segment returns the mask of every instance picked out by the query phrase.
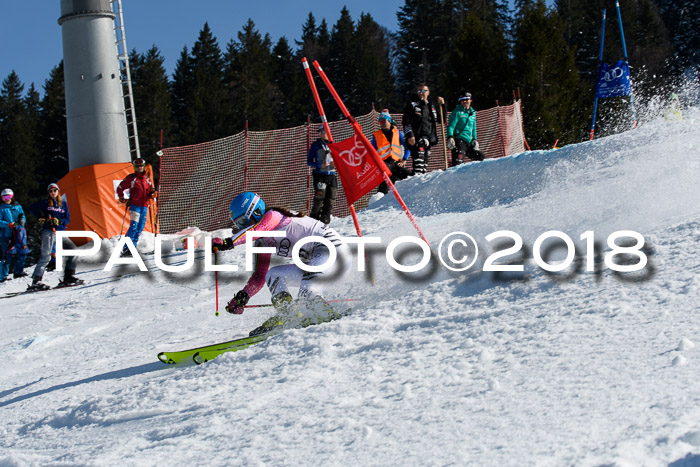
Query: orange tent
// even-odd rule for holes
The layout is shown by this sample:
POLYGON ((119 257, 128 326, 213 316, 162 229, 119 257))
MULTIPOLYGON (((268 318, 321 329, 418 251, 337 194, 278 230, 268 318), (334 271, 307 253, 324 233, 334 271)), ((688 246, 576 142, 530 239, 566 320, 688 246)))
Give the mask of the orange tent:
MULTIPOLYGON (((118 201, 116 189, 120 182, 129 174, 133 172, 132 163, 125 163, 97 164, 72 170, 58 182, 61 192, 65 196, 69 206, 71 217, 67 230, 82 230, 93 231, 103 238, 109 238, 125 233, 128 228, 129 219, 125 219, 126 206, 118 201)), ((156 220, 156 204, 154 199, 151 203, 149 211, 149 219, 144 230, 154 233, 157 229, 156 220)), ((153 181, 153 171, 151 165, 146 165, 146 173, 153 181)), ((74 238, 75 243, 85 242, 87 239, 74 238)))

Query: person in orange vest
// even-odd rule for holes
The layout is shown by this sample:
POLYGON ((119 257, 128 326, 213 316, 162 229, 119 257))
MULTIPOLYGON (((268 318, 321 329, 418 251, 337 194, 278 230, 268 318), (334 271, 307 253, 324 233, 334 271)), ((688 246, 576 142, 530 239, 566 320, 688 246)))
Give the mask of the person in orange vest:
MULTIPOLYGON (((405 148, 404 136, 402 132, 398 130, 387 109, 384 109, 378 118, 380 130, 374 132, 371 143, 392 173, 390 180, 394 183, 399 180, 403 180, 413 173, 406 167, 406 163, 410 155, 410 151, 405 148)), ((388 183, 384 182, 378 187, 378 192, 385 194, 389 191, 388 183)))

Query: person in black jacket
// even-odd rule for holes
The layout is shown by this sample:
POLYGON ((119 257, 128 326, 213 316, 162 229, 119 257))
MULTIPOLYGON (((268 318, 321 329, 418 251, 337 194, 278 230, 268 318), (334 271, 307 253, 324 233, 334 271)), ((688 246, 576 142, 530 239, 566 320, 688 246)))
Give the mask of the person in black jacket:
POLYGON ((329 138, 323 125, 318 128, 319 138, 311 145, 307 157, 307 165, 313 169, 313 188, 314 192, 313 205, 309 216, 326 224, 329 224, 331 220, 331 213, 337 193, 338 188, 338 184, 336 172, 332 157, 328 146, 329 138))
MULTIPOLYGON (((438 143, 437 130, 438 114, 434 105, 429 100, 430 90, 426 84, 422 83, 417 86, 414 98, 407 103, 404 109, 403 118, 404 135, 406 139, 407 147, 413 158, 413 174, 421 174, 426 172, 430 153, 430 148, 438 143)), ((438 105, 444 105, 444 99, 438 96, 438 105)))

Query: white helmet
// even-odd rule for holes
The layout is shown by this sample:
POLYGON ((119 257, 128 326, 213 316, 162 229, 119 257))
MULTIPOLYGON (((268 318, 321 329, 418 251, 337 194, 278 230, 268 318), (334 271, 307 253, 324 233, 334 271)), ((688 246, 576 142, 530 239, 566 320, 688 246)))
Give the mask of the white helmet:
POLYGON ((14 195, 14 193, 11 189, 7 188, 5 190, 4 188, 0 194, 0 196, 13 195, 14 195))

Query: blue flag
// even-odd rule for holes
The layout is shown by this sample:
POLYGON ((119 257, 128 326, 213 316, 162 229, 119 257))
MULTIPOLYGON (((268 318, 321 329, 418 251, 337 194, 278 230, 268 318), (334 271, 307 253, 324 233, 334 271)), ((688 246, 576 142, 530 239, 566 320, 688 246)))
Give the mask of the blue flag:
POLYGON ((606 98, 630 95, 631 91, 631 81, 629 67, 625 60, 621 60, 612 66, 603 63, 600 69, 598 78, 597 95, 598 98, 606 98))

